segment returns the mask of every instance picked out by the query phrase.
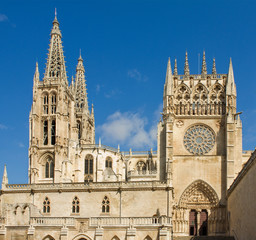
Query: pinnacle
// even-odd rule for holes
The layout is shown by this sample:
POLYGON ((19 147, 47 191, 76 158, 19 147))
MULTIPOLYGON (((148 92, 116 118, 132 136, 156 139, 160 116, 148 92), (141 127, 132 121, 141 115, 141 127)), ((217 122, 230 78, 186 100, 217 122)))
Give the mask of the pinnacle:
POLYGON ((212 70, 212 74, 217 74, 216 67, 215 58, 213 58, 213 65, 212 70))
POLYGON ((175 59, 174 72, 173 73, 175 76, 178 75, 177 63, 177 59, 175 59))
POLYGON ((188 55, 186 50, 185 61, 184 70, 184 74, 185 76, 189 76, 190 74, 189 66, 188 59, 188 55))
POLYGON ((207 73, 206 59, 205 56, 205 51, 203 51, 203 59, 201 73, 202 75, 206 75, 207 73))

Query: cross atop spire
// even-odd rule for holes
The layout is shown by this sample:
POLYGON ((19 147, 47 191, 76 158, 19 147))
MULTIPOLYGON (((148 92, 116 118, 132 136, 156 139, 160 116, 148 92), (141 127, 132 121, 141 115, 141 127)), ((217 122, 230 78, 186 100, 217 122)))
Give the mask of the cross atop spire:
POLYGON ((188 55, 186 50, 185 61, 184 70, 184 74, 185 76, 189 76, 190 74, 189 66, 188 59, 188 55))
POLYGON ((215 74, 213 75, 217 74, 216 67, 215 58, 213 58, 213 65, 212 70, 212 74, 215 74))
POLYGON ((202 75, 206 75, 207 73, 206 59, 205 56, 205 51, 203 51, 203 57, 202 66, 201 73, 202 75))
POLYGON ((59 28, 59 23, 55 14, 55 18, 53 22, 53 26, 51 32, 50 48, 49 51, 47 61, 46 68, 44 76, 44 80, 48 81, 57 80, 66 85, 68 85, 68 81, 67 80, 65 63, 63 49, 62 42, 61 38, 62 38, 61 32, 59 28))
POLYGON ((175 59, 175 62, 173 75, 176 76, 178 75, 177 63, 177 59, 175 59))
POLYGON ((89 113, 88 110, 88 104, 86 87, 85 78, 85 71, 83 63, 83 60, 80 52, 80 55, 78 59, 78 62, 76 70, 75 90, 75 99, 76 103, 75 103, 77 111, 81 111, 89 113))

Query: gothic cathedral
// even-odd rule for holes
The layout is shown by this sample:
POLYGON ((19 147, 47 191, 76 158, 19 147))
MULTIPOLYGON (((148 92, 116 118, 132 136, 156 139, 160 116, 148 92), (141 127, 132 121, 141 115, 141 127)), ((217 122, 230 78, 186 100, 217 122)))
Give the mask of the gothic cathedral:
POLYGON ((88 106, 85 71, 81 54, 78 60, 75 77, 69 85, 67 77, 62 44, 62 36, 57 18, 55 16, 51 33, 50 45, 44 77, 40 79, 37 63, 33 85, 33 101, 29 118, 29 155, 28 184, 8 184, 7 171, 5 167, 0 198, 0 240, 58 240, 159 240, 182 239, 186 236, 225 236, 229 226, 227 207, 227 191, 248 158, 248 154, 242 152, 242 123, 236 109, 236 88, 231 59, 228 74, 217 74, 214 58, 211 74, 207 72, 205 53, 203 55, 201 74, 190 74, 187 52, 185 58, 184 74, 178 74, 176 59, 173 72, 170 59, 168 61, 163 97, 163 113, 157 127, 157 151, 123 152, 118 149, 95 143, 95 131, 94 108, 88 106))

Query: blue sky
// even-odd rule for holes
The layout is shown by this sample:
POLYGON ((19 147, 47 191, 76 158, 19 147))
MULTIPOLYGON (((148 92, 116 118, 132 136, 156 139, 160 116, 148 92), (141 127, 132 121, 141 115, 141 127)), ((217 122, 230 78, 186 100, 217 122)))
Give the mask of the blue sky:
POLYGON ((160 115, 167 60, 171 56, 172 65, 177 57, 179 74, 183 72, 185 51, 188 50, 190 69, 191 73, 198 74, 198 57, 205 49, 208 69, 210 72, 212 65, 212 57, 216 58, 217 73, 227 73, 230 56, 232 58, 238 94, 238 111, 242 111, 243 131, 243 149, 254 149, 256 144, 256 108, 255 104, 256 86, 256 1, 238 1, 234 0, 218 1, 187 1, 183 0, 175 1, 153 0, 65 1, 6 1, 0 0, 0 77, 1 81, 0 94, 0 175, 3 171, 3 167, 6 162, 10 183, 26 183, 28 163, 28 120, 32 99, 32 84, 36 60, 39 64, 40 76, 43 76, 55 7, 57 11, 63 38, 64 51, 69 79, 74 75, 80 47, 85 64, 89 103, 95 105, 96 131, 96 142, 101 135, 103 144, 116 147, 119 142, 123 151, 131 148, 139 150, 148 150, 152 145, 155 150, 155 127, 160 115), (123 130, 121 133, 116 126, 123 130), (115 131, 115 136, 111 135, 115 131))

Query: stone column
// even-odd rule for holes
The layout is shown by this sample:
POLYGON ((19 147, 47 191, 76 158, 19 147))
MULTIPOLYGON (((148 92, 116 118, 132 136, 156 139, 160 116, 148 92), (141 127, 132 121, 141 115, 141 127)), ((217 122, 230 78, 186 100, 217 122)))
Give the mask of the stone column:
POLYGON ((64 225, 61 229, 60 236, 60 240, 68 240, 68 228, 65 226, 64 225))
POLYGON ((99 227, 97 229, 96 227, 95 236, 95 240, 103 240, 103 228, 99 227))
POLYGON ((200 224, 200 220, 201 210, 197 210, 197 236, 199 236, 200 224))
POLYGON ((169 233, 168 229, 164 227, 164 228, 159 229, 159 240, 169 240, 169 233))
POLYGON ((127 229, 127 240, 135 240, 136 233, 136 229, 132 227, 131 227, 127 229))
POLYGON ((27 236, 28 238, 26 239, 30 240, 34 240, 35 232, 35 228, 31 225, 28 229, 27 236))
POLYGON ((6 240, 6 229, 4 225, 2 225, 0 229, 0 240, 6 240))

